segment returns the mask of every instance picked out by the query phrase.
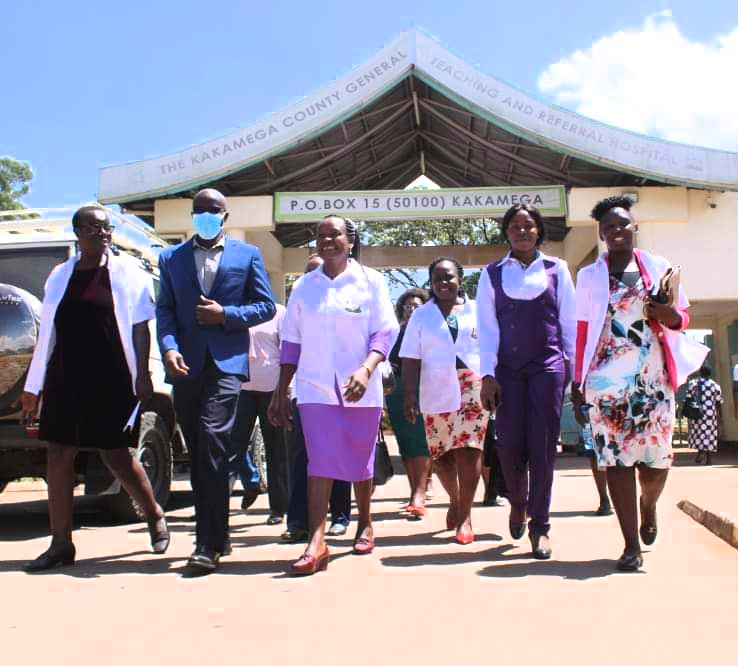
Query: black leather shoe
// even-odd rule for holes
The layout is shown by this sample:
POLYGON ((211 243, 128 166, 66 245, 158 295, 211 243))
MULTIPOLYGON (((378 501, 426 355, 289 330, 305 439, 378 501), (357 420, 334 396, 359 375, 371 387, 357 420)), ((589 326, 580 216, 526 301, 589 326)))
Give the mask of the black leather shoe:
POLYGON ((23 570, 28 573, 33 573, 48 570, 58 566, 66 566, 74 564, 76 556, 76 550, 74 545, 70 543, 65 547, 53 550, 51 548, 35 559, 27 563, 23 566, 23 570))
POLYGON ((548 538, 543 535, 530 535, 530 538, 532 550, 532 554, 535 559, 542 560, 547 560, 551 558, 552 550, 548 542, 548 538))
POLYGON ((192 568, 208 572, 214 571, 217 567, 221 554, 214 549, 204 546, 197 546, 195 550, 188 560, 187 565, 192 568))
POLYGON ((168 548, 170 543, 170 535, 165 517, 162 516, 161 518, 147 524, 150 536, 152 551, 156 554, 164 554, 168 548))
POLYGON ((601 502, 596 512, 596 516, 609 516, 613 513, 611 505, 610 500, 601 502))
POLYGON ((232 555, 233 551, 233 549, 231 541, 229 537, 225 541, 223 550, 220 557, 224 557, 232 555))
POLYGON ((254 504, 260 493, 260 488, 248 488, 244 490, 241 505, 241 509, 245 511, 254 504))
POLYGON ((640 501, 641 524, 639 532, 642 543, 649 546, 655 542, 657 535, 657 528, 655 508, 653 514, 653 523, 649 526, 643 519, 643 514, 644 514, 642 497, 640 501))
POLYGON ((280 539, 283 543, 287 543, 291 544, 295 543, 306 542, 309 535, 307 529, 294 529, 292 530, 288 529, 281 534, 280 539))
POLYGON ((641 554, 633 554, 623 553, 623 554, 616 563, 616 569, 625 572, 638 572, 643 565, 643 559, 641 554))
POLYGON ((511 537, 515 540, 521 539, 524 535, 526 530, 526 522, 515 522, 509 521, 509 529, 511 537))
POLYGON ((272 526, 284 523, 284 516, 276 514, 272 514, 267 518, 266 524, 272 526))
POLYGON ((653 544, 657 537, 657 525, 649 526, 641 525, 639 532, 642 543, 649 546, 653 544))

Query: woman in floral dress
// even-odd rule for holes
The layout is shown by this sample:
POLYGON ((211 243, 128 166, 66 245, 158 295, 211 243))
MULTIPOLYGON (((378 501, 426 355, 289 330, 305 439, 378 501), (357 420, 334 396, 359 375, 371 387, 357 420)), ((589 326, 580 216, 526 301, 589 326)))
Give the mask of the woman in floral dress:
POLYGON ((687 390, 687 400, 695 400, 700 407, 701 415, 699 419, 689 421, 689 427, 688 442, 690 447, 697 450, 696 464, 701 464, 704 455, 706 465, 712 464, 711 454, 718 451, 719 423, 723 401, 721 388, 711 377, 711 368, 704 365, 700 370, 700 377, 690 381, 687 390))
POLYGON ((651 296, 670 266, 669 261, 633 247, 636 226, 630 212, 633 202, 625 197, 611 197, 597 204, 592 212, 608 251, 595 262, 580 271, 577 283, 577 318, 578 322, 575 379, 572 394, 578 418, 582 420, 582 406, 587 404, 599 469, 606 468, 609 489, 625 541, 625 549, 616 567, 624 571, 637 571, 643 564, 639 535, 644 544, 650 545, 657 539, 656 506, 673 460, 672 437, 675 409, 677 348, 670 348, 665 329, 680 330, 688 325, 688 302, 682 289, 674 305, 656 303, 651 296), (640 506, 641 522, 639 531, 635 471, 637 466, 641 489, 640 506))
POLYGON ((480 399, 481 381, 478 337, 476 327, 476 303, 465 297, 461 288, 464 268, 456 261, 445 256, 435 259, 429 269, 432 294, 429 301, 414 311, 407 325, 400 352, 404 385, 404 417, 413 424, 423 413, 428 446, 438 476, 450 499, 446 528, 456 530, 456 542, 469 545, 474 539, 471 521, 471 508, 481 472, 481 457, 490 413, 482 408, 480 399))

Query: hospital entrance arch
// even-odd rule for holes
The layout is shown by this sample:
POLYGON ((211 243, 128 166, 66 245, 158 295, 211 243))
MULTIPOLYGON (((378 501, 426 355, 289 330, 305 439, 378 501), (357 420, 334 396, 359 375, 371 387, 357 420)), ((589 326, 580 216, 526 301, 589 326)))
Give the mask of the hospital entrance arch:
MULTIPOLYGON (((260 246, 276 293, 283 294, 285 274, 302 271, 313 220, 325 211, 306 210, 306 198, 285 212, 281 204, 312 193, 333 201, 335 212, 368 220, 376 199, 411 195, 401 190, 420 175, 426 175, 453 197, 453 190, 493 191, 548 188, 564 192, 564 211, 549 215, 548 253, 565 258, 574 272, 598 253, 597 230, 589 214, 595 202, 609 195, 629 194, 638 200, 634 210, 640 228, 638 244, 683 266, 683 279, 692 301, 693 327, 714 330, 714 370, 727 396, 731 390, 731 365, 738 362, 738 263, 734 259, 738 243, 738 154, 666 142, 611 127, 539 100, 477 69, 417 28, 403 32, 378 53, 317 92, 251 125, 222 137, 161 157, 100 169, 98 199, 141 217, 175 242, 189 235, 191 198, 198 189, 209 186, 220 189, 229 199, 229 233, 260 246), (343 198, 359 192, 370 203, 357 215, 343 198)), ((500 255, 501 247, 405 247, 368 247, 363 259, 372 267, 425 266, 439 253, 454 255, 466 266, 480 266, 500 255)), ((484 212, 415 210, 409 219, 427 219, 437 214, 447 218, 497 215, 484 200, 484 212)), ((738 441, 738 423, 727 408, 726 437, 738 441)), ((403 211, 383 209, 384 220, 403 211)))

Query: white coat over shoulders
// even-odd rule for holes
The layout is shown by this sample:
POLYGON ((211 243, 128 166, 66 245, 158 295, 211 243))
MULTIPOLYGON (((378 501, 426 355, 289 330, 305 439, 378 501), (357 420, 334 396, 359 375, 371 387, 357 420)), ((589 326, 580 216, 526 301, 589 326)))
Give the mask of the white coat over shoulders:
POLYGON ((432 414, 458 411, 461 406, 461 394, 456 367, 457 356, 474 374, 480 375, 479 341, 477 331, 477 303, 468 299, 455 313, 458 323, 458 335, 455 343, 443 314, 434 299, 415 309, 408 321, 399 354, 400 358, 413 358, 421 361, 419 392, 419 405, 421 413, 432 414))
MULTIPOLYGON (((155 318, 154 293, 152 279, 133 259, 125 255, 116 256, 108 249, 107 262, 110 278, 115 317, 123 349, 132 380, 134 394, 137 371, 136 356, 133 341, 133 325, 150 320, 155 318)), ((43 390, 48 362, 55 346, 55 326, 54 322, 57 309, 63 298, 80 255, 78 254, 53 269, 46 281, 38 339, 25 383, 25 390, 36 395, 43 390)))

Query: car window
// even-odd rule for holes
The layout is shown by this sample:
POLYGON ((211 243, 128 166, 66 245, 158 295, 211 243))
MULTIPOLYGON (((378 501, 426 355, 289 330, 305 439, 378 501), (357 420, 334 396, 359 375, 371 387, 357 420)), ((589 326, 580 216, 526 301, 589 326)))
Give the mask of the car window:
POLYGON ((65 246, 59 247, 8 249, 0 249, 0 282, 21 288, 36 296, 39 300, 43 300, 45 282, 52 269, 69 258, 69 248, 65 246))

